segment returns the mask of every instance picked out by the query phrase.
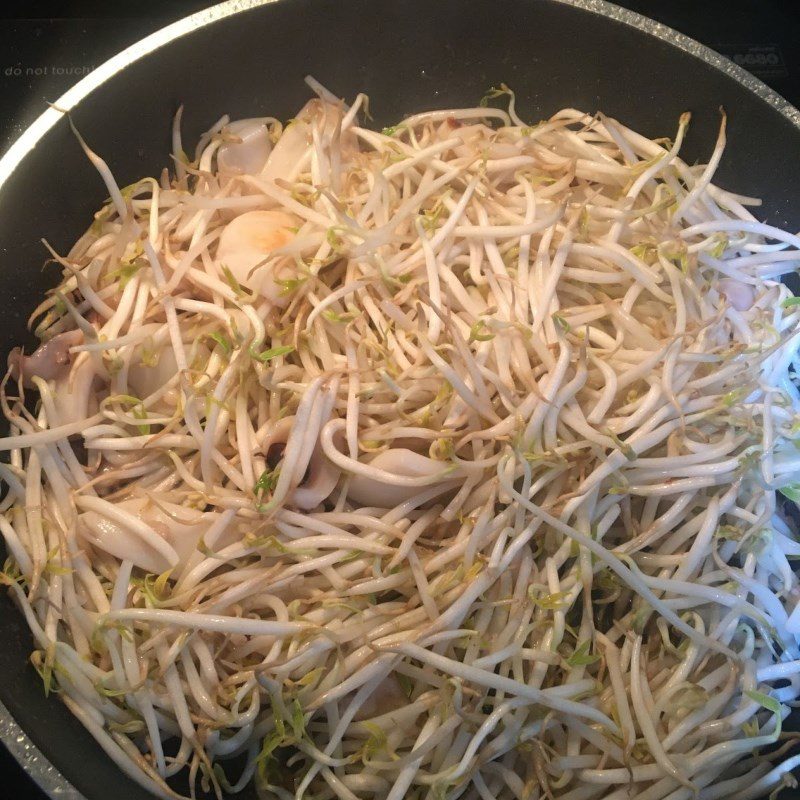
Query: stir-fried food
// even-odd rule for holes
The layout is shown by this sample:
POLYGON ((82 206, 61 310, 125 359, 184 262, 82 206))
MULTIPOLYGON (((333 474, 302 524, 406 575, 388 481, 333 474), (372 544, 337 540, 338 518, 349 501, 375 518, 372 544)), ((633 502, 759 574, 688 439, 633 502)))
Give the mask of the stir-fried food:
POLYGON ((119 189, 105 163, 86 147, 111 197, 67 256, 50 251, 64 278, 32 316, 39 350, 11 354, 1 404, 9 425, 0 525, 9 555, 4 576, 36 639, 33 665, 121 768, 158 796, 239 790, 254 780, 263 797, 364 800, 624 800, 754 800, 788 784, 799 760, 781 723, 800 694, 800 583, 791 566, 800 545, 782 511, 782 497, 800 500, 800 397, 796 383, 800 302, 779 279, 798 268, 800 237, 758 221, 748 209, 758 203, 712 183, 725 143, 725 122, 707 165, 691 166, 678 156, 690 119, 682 116, 672 140, 646 138, 613 119, 567 109, 532 127, 510 105, 424 112, 380 132, 361 125, 366 97, 348 107, 312 81, 319 94, 285 127, 277 119, 219 120, 186 156, 176 120, 173 172, 119 189))

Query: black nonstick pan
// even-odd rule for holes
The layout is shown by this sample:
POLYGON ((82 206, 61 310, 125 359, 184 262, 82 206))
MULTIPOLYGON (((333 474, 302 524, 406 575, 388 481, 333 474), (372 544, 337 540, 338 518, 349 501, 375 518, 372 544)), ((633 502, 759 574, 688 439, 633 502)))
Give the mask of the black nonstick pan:
MULTIPOLYGON (((184 104, 184 139, 191 142, 224 112, 233 118, 269 114, 287 119, 309 98, 303 77, 311 73, 337 95, 352 98, 359 90, 369 93, 376 126, 388 125, 410 112, 441 106, 474 105, 489 87, 504 82, 515 90, 521 114, 534 122, 565 106, 603 111, 651 137, 672 135, 681 112, 694 114, 684 157, 690 162, 707 158, 715 140, 721 106, 728 114, 728 150, 716 180, 727 189, 765 198, 760 217, 794 231, 800 227, 800 113, 740 68, 675 31, 598 0, 233 0, 178 23, 134 46, 90 75, 61 100, 93 148, 107 159, 121 186, 143 175, 157 174, 168 161, 170 123, 177 106, 184 104)), ((105 196, 105 189, 71 133, 65 119, 51 109, 27 131, 0 161, 0 334, 2 364, 9 347, 27 339, 26 318, 56 277, 56 271, 41 270, 45 255, 40 240, 44 235, 57 250, 64 251, 86 227, 105 196)), ((0 598, 0 737, 51 798, 143 800, 149 795, 123 775, 57 699, 44 697, 41 681, 28 662, 32 642, 22 617, 3 592, 0 598)))

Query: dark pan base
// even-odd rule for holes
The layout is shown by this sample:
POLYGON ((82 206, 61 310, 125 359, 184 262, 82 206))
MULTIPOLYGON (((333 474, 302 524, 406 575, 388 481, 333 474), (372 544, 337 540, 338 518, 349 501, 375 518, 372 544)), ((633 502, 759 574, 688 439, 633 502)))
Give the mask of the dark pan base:
MULTIPOLYGON (((239 12, 198 29, 126 67, 77 105, 73 119, 93 148, 106 157, 121 186, 145 175, 156 175, 168 162, 170 122, 177 105, 185 104, 184 140, 190 143, 225 111, 234 118, 262 114, 290 117, 310 95, 302 79, 310 72, 338 95, 351 98, 360 90, 370 94, 376 126, 388 125, 410 112, 436 107, 476 104, 488 87, 504 82, 516 90, 522 116, 535 121, 565 106, 604 111, 649 136, 673 136, 681 111, 694 113, 684 156, 690 161, 707 159, 715 139, 721 105, 729 112, 728 150, 716 181, 726 188, 766 198, 760 217, 793 230, 800 228, 800 131, 797 112, 745 73, 699 45, 659 25, 595 0, 436 0, 286 0, 239 12)), ((45 235, 56 249, 64 252, 88 224, 107 193, 62 119, 41 140, 0 188, 0 294, 5 300, 0 323, 1 358, 11 346, 27 339, 26 318, 58 276, 52 267, 41 270, 45 255, 39 239, 45 235)), ((0 602, 0 691, 0 736, 50 796, 75 800, 145 800, 150 795, 122 775, 59 701, 44 698, 39 678, 27 662, 32 642, 22 618, 4 594, 0 602)))

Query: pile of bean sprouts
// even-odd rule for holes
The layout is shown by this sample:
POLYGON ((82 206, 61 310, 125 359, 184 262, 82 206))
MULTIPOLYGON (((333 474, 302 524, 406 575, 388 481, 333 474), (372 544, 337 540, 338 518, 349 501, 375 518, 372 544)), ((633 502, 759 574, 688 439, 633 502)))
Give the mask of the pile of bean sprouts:
POLYGON ((800 544, 783 515, 780 496, 800 500, 800 394, 796 385, 800 302, 779 279, 800 264, 800 238, 758 221, 747 208, 759 203, 711 183, 725 147, 725 119, 707 165, 690 166, 678 157, 690 118, 682 116, 673 139, 648 139, 609 117, 565 109, 533 127, 522 121, 505 86, 479 107, 419 113, 381 132, 360 126, 368 104, 362 94, 349 107, 309 78, 317 94, 286 127, 274 118, 217 121, 187 156, 177 115, 173 131, 174 170, 120 189, 103 160, 82 143, 111 197, 67 256, 49 249, 64 278, 31 317, 40 349, 11 355, 0 401, 9 426, 0 527, 9 555, 1 577, 24 613, 35 641, 32 665, 123 771, 160 798, 236 792, 254 782, 259 796, 288 800, 594 800, 755 800, 793 784, 795 736, 781 726, 800 693, 800 583, 791 566, 800 544))

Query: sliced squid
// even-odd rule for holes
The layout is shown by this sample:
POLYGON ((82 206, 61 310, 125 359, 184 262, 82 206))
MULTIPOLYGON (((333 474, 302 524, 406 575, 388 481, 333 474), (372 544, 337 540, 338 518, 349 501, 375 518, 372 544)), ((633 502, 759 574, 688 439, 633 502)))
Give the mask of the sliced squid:
MULTIPOLYGON (((263 295, 277 305, 284 305, 287 300, 278 282, 283 276, 275 273, 282 265, 269 263, 272 252, 290 243, 303 221, 278 209, 260 209, 241 214, 232 219, 224 229, 219 240, 216 257, 220 266, 228 268, 239 284, 263 295)), ((308 102, 286 127, 265 161, 260 177, 272 181, 293 180, 298 170, 309 171, 315 129, 322 141, 330 141, 339 136, 339 155, 341 162, 346 160, 358 149, 356 137, 349 131, 341 132, 342 107, 317 99, 308 102)), ((222 145, 218 160, 244 172, 250 172, 265 151, 260 142, 261 133, 253 126, 255 121, 247 120, 238 135, 243 142, 222 145)))
MULTIPOLYGON (((388 483, 376 478, 360 475, 354 475, 349 485, 348 498, 362 505, 389 508, 396 506, 424 490, 422 486, 405 486, 388 483)), ((378 454, 370 459, 369 466, 400 477, 420 478, 440 476, 446 466, 443 462, 432 459, 405 448, 394 448, 378 454)))
POLYGON ((326 458, 321 448, 317 447, 311 457, 306 475, 301 483, 292 493, 289 499, 290 503, 300 510, 313 510, 332 494, 342 472, 326 458))
POLYGON ((59 419, 59 424, 70 424, 85 419, 94 414, 98 406, 96 382, 98 378, 94 362, 85 356, 73 366, 66 375, 62 374, 55 379, 53 387, 53 400, 59 419))
MULTIPOLYGON (((287 504, 303 511, 314 509, 330 496, 337 484, 341 475, 341 470, 329 461, 323 452, 321 447, 317 444, 308 463, 308 467, 299 484, 291 490, 287 498, 287 504)), ((259 438, 261 449, 271 466, 276 466, 282 455, 282 451, 294 426, 295 416, 289 416, 281 419, 259 438)))
POLYGON ((14 377, 22 377, 25 386, 33 387, 32 378, 40 378, 48 382, 52 390, 53 401, 58 417, 58 424, 70 424, 91 416, 97 410, 97 373, 94 361, 85 354, 72 354, 70 348, 83 343, 83 334, 79 329, 57 335, 43 344, 29 356, 24 356, 18 348, 9 353, 8 364, 14 377))
POLYGON ((26 386, 31 387, 30 379, 35 376, 48 381, 66 377, 69 373, 74 358, 69 349, 83 343, 83 333, 79 329, 59 334, 43 343, 29 356, 23 355, 20 348, 15 348, 9 353, 8 364, 14 378, 21 376, 26 386))
POLYGON ((741 281, 731 278, 723 278, 719 283, 719 291, 724 294, 731 306, 738 311, 742 312, 747 311, 752 307, 755 301, 755 291, 754 287, 741 281))
MULTIPOLYGON (((90 544, 120 559, 129 559, 136 567, 158 575, 172 567, 174 577, 179 577, 196 551, 200 541, 220 516, 220 512, 202 512, 189 510, 185 507, 159 500, 158 504, 146 497, 137 497, 116 502, 114 506, 142 521, 174 549, 178 556, 178 565, 171 565, 165 556, 130 528, 94 510, 85 511, 78 516, 78 533, 90 544)), ((233 543, 240 537, 235 525, 229 525, 213 543, 205 542, 210 548, 219 549, 233 543)))
POLYGON ((280 287, 276 281, 278 277, 266 265, 271 252, 291 242, 301 221, 286 212, 275 210, 255 210, 237 216, 225 227, 220 238, 217 251, 217 260, 221 267, 227 267, 241 285, 258 292, 279 304, 284 300, 280 287))
POLYGON ((272 422, 260 430, 256 436, 259 446, 267 458, 271 460, 271 452, 273 448, 281 448, 286 444, 289 435, 294 424, 295 418, 293 414, 272 422))
POLYGON ((140 354, 135 353, 128 374, 128 385, 133 395, 142 399, 149 396, 163 387, 179 371, 174 351, 171 346, 165 346, 160 352, 156 364, 143 364, 140 354))
MULTIPOLYGON (((143 350, 138 346, 134 352, 128 372, 128 385, 131 394, 139 398, 144 399, 161 389, 178 373, 178 365, 174 350, 169 342, 165 342, 156 355, 155 364, 143 361, 143 350)), ((203 363, 210 356, 210 352, 204 344, 198 342, 193 344, 184 343, 187 355, 193 347, 196 359, 203 363)), ((170 403, 170 396, 166 395, 165 400, 170 403)))
POLYGON ((229 138, 239 141, 227 141, 221 145, 217 153, 217 165, 221 171, 237 174, 250 174, 254 175, 260 173, 264 167, 272 149, 272 145, 267 127, 263 122, 253 119, 246 119, 233 122, 226 126, 225 131, 229 138))
MULTIPOLYGON (((343 115, 343 110, 340 106, 314 98, 306 104, 286 127, 274 147, 261 173, 262 177, 272 180, 293 180, 298 170, 308 171, 309 165, 302 166, 313 145, 313 136, 312 129, 314 125, 321 126, 321 137, 334 137, 343 115)), ((340 143, 341 151, 345 159, 358 149, 355 135, 345 130, 340 143)))
POLYGON ((387 714, 408 704, 408 697, 394 674, 390 674, 382 680, 361 706, 354 717, 356 721, 366 720, 387 714))

